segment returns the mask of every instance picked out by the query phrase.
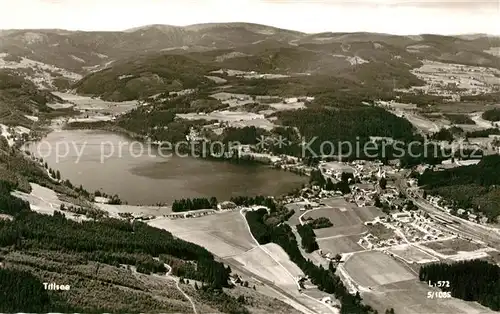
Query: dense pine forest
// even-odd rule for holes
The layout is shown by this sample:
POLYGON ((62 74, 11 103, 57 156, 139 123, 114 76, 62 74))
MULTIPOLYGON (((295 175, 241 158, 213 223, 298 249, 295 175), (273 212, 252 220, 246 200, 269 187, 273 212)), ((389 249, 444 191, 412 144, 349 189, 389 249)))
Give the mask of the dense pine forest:
POLYGON ((495 311, 500 311, 500 267, 485 261, 477 260, 471 261, 464 261, 451 264, 442 263, 432 264, 424 266, 420 269, 419 276, 420 280, 433 283, 440 281, 449 281, 451 287, 445 287, 441 289, 445 291, 450 291, 453 297, 469 301, 476 301, 485 306, 495 311))
POLYGON ((361 105, 351 107, 347 109, 331 108, 311 108, 293 111, 285 111, 278 114, 278 117, 284 125, 297 127, 302 135, 308 140, 318 136, 318 141, 331 141, 335 142, 342 141, 350 141, 355 142, 358 138, 365 139, 371 136, 381 136, 390 137, 400 140, 411 140, 415 139, 412 125, 407 120, 398 117, 381 108, 370 106, 361 105))
POLYGON ((453 205, 460 208, 473 208, 485 214, 491 220, 495 220, 500 214, 500 210, 497 205, 500 200, 500 191, 497 186, 500 184, 500 156, 495 155, 486 156, 476 165, 459 167, 442 171, 436 171, 428 170, 418 177, 419 184, 423 186, 429 194, 439 195, 452 202, 453 205))
POLYGON ((286 224, 267 224, 265 221, 266 210, 258 210, 260 211, 247 212, 246 217, 251 229, 251 232, 260 244, 265 244, 271 242, 278 244, 283 248, 290 258, 311 280, 313 284, 317 285, 320 290, 329 293, 334 294, 337 299, 341 300, 341 314, 355 314, 376 313, 371 307, 363 304, 359 294, 351 295, 343 284, 340 278, 336 275, 334 266, 331 263, 329 269, 326 269, 321 266, 317 266, 309 260, 306 260, 299 250, 298 244, 290 226, 286 224))

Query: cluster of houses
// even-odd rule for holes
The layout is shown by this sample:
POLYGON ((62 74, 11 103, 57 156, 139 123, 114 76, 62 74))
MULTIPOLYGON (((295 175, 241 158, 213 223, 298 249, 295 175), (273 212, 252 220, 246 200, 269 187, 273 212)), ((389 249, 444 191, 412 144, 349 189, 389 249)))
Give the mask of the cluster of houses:
POLYGON ((368 250, 372 249, 389 247, 391 246, 408 243, 406 241, 414 242, 431 241, 442 239, 447 236, 451 236, 452 235, 437 228, 437 223, 432 218, 423 216, 417 211, 404 211, 402 212, 395 213, 388 217, 376 217, 374 220, 365 222, 365 225, 370 226, 374 226, 378 224, 382 225, 386 228, 394 231, 394 236, 387 239, 381 239, 370 233, 361 238, 358 242, 359 245, 368 250))
MULTIPOLYGON (((243 207, 237 205, 231 201, 218 202, 216 210, 212 209, 206 209, 189 211, 181 212, 173 212, 162 216, 171 219, 176 219, 195 218, 215 214, 222 212, 232 211, 242 209, 243 207)), ((243 208, 248 211, 256 211, 263 208, 269 212, 270 210, 268 207, 260 205, 254 205, 243 208)))
POLYGON ((172 219, 177 219, 194 218, 201 217, 218 213, 218 212, 231 211, 238 209, 238 206, 234 202, 228 201, 224 201, 217 204, 217 210, 211 209, 194 210, 190 211, 180 212, 174 212, 164 215, 164 217, 172 219))
POLYGON ((457 209, 445 204, 447 202, 439 196, 435 196, 427 195, 427 200, 434 206, 442 210, 460 217, 465 218, 472 222, 482 223, 483 224, 487 223, 488 219, 487 217, 481 216, 477 214, 474 214, 475 210, 471 208, 467 209, 459 208, 457 209))

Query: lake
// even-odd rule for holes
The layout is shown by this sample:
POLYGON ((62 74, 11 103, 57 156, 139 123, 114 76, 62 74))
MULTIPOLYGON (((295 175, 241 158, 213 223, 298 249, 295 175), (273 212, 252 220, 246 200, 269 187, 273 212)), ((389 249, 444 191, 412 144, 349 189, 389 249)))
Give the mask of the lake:
POLYGON ((62 179, 68 179, 75 185, 81 185, 89 191, 101 190, 109 194, 117 194, 130 204, 154 204, 161 202, 169 204, 175 199, 214 196, 221 200, 228 200, 231 196, 244 195, 280 195, 300 186, 309 179, 286 171, 277 170, 261 165, 241 165, 190 157, 168 156, 160 156, 157 149, 138 142, 134 142, 121 135, 109 132, 89 130, 64 130, 52 132, 40 142, 27 144, 26 148, 39 157, 43 157, 50 167, 60 171, 62 179))

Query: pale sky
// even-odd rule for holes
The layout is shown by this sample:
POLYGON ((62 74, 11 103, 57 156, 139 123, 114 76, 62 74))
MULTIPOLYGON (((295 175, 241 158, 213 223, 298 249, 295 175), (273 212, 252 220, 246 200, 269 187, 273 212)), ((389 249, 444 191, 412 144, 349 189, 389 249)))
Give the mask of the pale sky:
POLYGON ((424 0, 358 0, 315 0, 311 1, 277 0, 0 0, 0 29, 53 28, 76 30, 121 30, 151 24, 187 25, 199 23, 218 22, 251 22, 307 32, 350 32, 361 31, 400 34, 419 34, 424 33, 447 34, 484 33, 500 35, 500 0, 468 1, 459 0, 455 1, 449 0, 434 1, 424 0))

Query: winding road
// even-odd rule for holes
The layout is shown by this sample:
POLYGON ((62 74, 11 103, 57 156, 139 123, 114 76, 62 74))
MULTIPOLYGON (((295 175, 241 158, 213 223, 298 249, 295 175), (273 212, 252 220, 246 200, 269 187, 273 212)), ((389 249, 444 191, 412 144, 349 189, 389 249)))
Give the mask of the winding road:
POLYGON ((175 281, 176 283, 176 287, 181 293, 191 304, 193 311, 193 313, 198 314, 196 307, 194 302, 189 295, 185 293, 179 285, 179 280, 173 276, 171 275, 172 269, 170 265, 164 263, 164 265, 168 270, 168 272, 166 274, 167 278, 168 278, 175 281))

